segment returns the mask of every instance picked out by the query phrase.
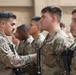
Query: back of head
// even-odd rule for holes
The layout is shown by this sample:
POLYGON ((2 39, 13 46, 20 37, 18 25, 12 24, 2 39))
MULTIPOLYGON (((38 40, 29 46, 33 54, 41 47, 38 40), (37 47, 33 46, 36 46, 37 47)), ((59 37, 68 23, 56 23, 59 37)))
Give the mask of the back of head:
POLYGON ((10 12, 5 11, 1 11, 0 14, 0 22, 2 20, 6 20, 10 18, 12 18, 16 19, 16 15, 10 12))
POLYGON ((65 32, 66 34, 66 28, 65 24, 61 22, 60 25, 61 30, 65 32))
POLYGON ((61 27, 65 28, 65 24, 61 22, 60 24, 60 28, 63 28, 61 27))
POLYGON ((76 8, 74 8, 72 12, 72 14, 76 13, 76 8))
POLYGON ((41 13, 45 13, 48 12, 53 15, 56 15, 58 20, 58 22, 60 22, 62 15, 62 11, 60 7, 54 6, 48 6, 44 8, 41 10, 41 13))
POLYGON ((29 28, 26 24, 21 24, 23 25, 18 26, 16 31, 19 35, 17 38, 20 40, 27 40, 28 36, 28 32, 29 28))
POLYGON ((26 31, 30 28, 25 24, 23 24, 19 26, 18 25, 17 30, 23 31, 26 31))

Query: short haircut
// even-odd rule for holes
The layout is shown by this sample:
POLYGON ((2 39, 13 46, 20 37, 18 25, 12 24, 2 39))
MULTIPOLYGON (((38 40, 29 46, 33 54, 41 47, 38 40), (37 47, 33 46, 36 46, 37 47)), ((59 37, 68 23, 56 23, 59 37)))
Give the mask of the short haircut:
POLYGON ((36 17, 32 17, 31 21, 35 21, 35 22, 37 26, 41 26, 40 19, 42 18, 38 16, 34 16, 36 17))
MULTIPOLYGON (((38 16, 34 16, 36 17, 32 17, 31 21, 35 21, 36 25, 37 26, 41 26, 40 19, 42 18, 38 16)), ((41 28, 40 31, 42 31, 41 28)))
POLYGON ((25 24, 23 24, 19 26, 18 25, 17 30, 22 31, 26 31, 30 28, 25 24))
POLYGON ((76 8, 74 8, 72 12, 72 14, 76 13, 76 8))
POLYGON ((10 12, 5 11, 1 11, 0 14, 0 20, 12 18, 16 19, 16 15, 10 12))
POLYGON ((41 17, 35 16, 34 18, 33 16, 31 20, 38 21, 42 18, 41 17))
POLYGON ((61 27, 65 28, 65 24, 61 22, 60 24, 60 28, 63 28, 61 27))
POLYGON ((48 12, 53 15, 57 15, 57 16, 59 23, 62 16, 62 11, 60 7, 54 6, 48 6, 44 8, 41 10, 41 13, 45 13, 48 12))
POLYGON ((21 24, 23 25, 18 26, 16 31, 19 35, 17 38, 20 40, 27 40, 28 36, 28 32, 29 28, 26 24, 21 24))

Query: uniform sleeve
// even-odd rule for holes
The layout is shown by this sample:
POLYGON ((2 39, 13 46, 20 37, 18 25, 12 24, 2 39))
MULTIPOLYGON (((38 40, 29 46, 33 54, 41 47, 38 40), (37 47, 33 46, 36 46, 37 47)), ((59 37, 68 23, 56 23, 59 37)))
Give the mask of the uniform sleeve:
POLYGON ((53 48, 54 51, 55 49, 56 54, 64 50, 65 50, 71 45, 72 41, 64 38, 57 38, 54 43, 53 48))
POLYGON ((16 67, 24 65, 34 60, 30 60, 30 61, 28 60, 32 58, 33 59, 30 55, 21 57, 18 56, 18 54, 14 54, 11 50, 9 46, 4 39, 1 39, 0 42, 0 61, 7 67, 14 67, 18 66, 16 67))
POLYGON ((25 53, 27 51, 28 54, 32 54, 32 48, 31 44, 27 44, 25 47, 25 53))

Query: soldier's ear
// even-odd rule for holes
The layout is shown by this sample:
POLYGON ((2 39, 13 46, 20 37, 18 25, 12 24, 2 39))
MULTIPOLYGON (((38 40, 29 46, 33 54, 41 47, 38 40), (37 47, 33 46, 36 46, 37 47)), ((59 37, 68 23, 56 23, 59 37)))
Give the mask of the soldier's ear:
POLYGON ((2 21, 0 22, 2 27, 4 28, 5 26, 5 21, 2 21))
POLYGON ((37 26, 37 29, 40 30, 41 28, 41 26, 37 26))
POLYGON ((52 17, 52 22, 55 22, 57 19, 57 17, 55 16, 52 17))

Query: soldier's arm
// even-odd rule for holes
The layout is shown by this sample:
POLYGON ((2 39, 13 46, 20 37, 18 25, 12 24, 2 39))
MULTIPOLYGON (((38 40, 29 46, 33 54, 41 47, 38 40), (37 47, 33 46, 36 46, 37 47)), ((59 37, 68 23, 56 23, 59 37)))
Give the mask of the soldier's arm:
POLYGON ((53 50, 55 50, 56 54, 57 54, 67 49, 72 43, 72 42, 69 38, 65 38, 61 37, 60 38, 58 37, 54 42, 53 50))
POLYGON ((0 60, 5 66, 10 67, 16 67, 24 65, 33 61, 35 59, 33 58, 35 55, 22 56, 20 57, 16 54, 13 53, 10 48, 8 44, 2 39, 0 41, 0 60))
POLYGON ((55 52, 57 54, 63 50, 64 48, 64 39, 60 38, 57 38, 54 42, 53 49, 55 52))

